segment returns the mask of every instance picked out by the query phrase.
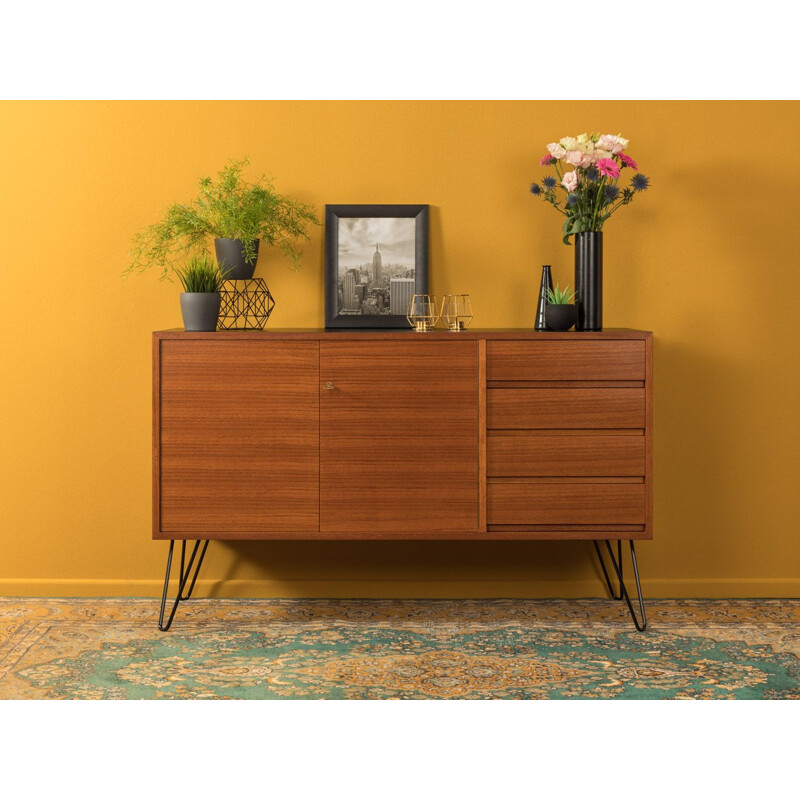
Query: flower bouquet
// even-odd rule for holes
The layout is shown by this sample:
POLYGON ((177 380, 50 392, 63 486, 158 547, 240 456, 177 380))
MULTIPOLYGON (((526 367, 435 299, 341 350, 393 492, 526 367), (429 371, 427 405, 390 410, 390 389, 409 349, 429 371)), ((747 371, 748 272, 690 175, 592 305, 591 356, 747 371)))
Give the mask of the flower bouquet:
POLYGON ((547 145, 548 155, 541 159, 540 166, 553 166, 556 175, 545 176, 540 183, 533 182, 529 188, 532 194, 545 200, 566 217, 562 230, 564 243, 570 245, 569 236, 580 232, 601 231, 607 219, 621 207, 632 202, 636 194, 647 189, 651 183, 647 177, 638 173, 638 165, 625 151, 630 141, 618 135, 584 133, 576 137, 567 137, 547 145), (621 189, 618 183, 625 168, 635 171, 627 187, 621 189))
POLYGON ((576 330, 602 330, 602 233, 605 222, 622 206, 630 204, 636 195, 650 187, 649 179, 638 172, 638 164, 624 152, 630 142, 619 135, 584 133, 576 137, 567 137, 547 145, 548 154, 541 159, 540 166, 552 167, 556 173, 530 185, 530 193, 545 200, 565 216, 562 231, 564 244, 570 245, 570 236, 575 236, 575 286, 577 315, 576 330), (631 169, 634 173, 627 186, 620 189, 619 182, 624 169, 631 169))

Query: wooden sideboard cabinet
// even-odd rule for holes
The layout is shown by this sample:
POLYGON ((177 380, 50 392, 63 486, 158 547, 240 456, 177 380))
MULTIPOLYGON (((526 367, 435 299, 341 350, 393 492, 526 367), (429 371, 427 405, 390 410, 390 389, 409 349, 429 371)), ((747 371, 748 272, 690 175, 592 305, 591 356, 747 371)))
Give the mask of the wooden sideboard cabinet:
POLYGON ((195 561, 193 584, 210 539, 593 539, 612 595, 617 596, 597 542, 603 539, 620 589, 634 614, 622 578, 621 540, 628 540, 639 587, 633 540, 652 538, 652 333, 628 330, 560 333, 524 331, 411 332, 411 331, 274 331, 156 332, 153 338, 153 538, 171 541, 162 617, 174 541, 183 541, 179 601, 195 561), (197 540, 187 569, 184 563, 188 539, 197 540), (618 541, 616 558, 609 542, 618 541))

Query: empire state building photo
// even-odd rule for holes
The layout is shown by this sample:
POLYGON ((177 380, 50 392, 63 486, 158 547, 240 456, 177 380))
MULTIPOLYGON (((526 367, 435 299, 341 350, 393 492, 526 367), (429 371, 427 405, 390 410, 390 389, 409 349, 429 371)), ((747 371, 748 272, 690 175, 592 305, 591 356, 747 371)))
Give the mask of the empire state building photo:
POLYGON ((405 315, 415 286, 415 220, 411 218, 339 218, 338 247, 337 311, 339 316, 362 316, 405 315))

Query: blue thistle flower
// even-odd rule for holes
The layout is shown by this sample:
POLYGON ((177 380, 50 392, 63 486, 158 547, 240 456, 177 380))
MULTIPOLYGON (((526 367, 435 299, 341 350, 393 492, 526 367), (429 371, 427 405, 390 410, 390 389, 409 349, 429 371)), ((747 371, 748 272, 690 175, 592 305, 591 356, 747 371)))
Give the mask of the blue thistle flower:
POLYGON ((588 180, 592 181, 596 181, 599 177, 599 172, 596 167, 592 166, 586 170, 586 176, 588 180))
POLYGON ((607 203, 612 203, 618 199, 620 193, 620 190, 618 186, 613 184, 607 184, 604 188, 604 196, 607 203))
POLYGON ((635 192, 645 191, 649 187, 650 183, 649 179, 645 176, 637 173, 631 180, 631 185, 635 192))
POLYGON ((535 196, 542 194, 542 189, 540 185, 536 183, 532 183, 530 187, 530 193, 535 196))
POLYGON ((566 199, 566 203, 567 207, 573 207, 577 204, 579 200, 579 196, 576 194, 569 194, 566 199))
POLYGON ((542 182, 546 189, 552 189, 556 187, 557 183, 555 178, 551 176, 546 176, 542 182))

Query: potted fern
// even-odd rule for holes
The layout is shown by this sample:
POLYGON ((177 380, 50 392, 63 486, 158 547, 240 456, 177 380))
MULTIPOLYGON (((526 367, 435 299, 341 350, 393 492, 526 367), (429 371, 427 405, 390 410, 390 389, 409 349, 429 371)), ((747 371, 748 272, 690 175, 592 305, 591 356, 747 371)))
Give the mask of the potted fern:
POLYGON ((555 331, 567 331, 575 324, 577 317, 577 311, 574 302, 575 294, 568 285, 562 290, 557 283, 555 289, 548 289, 548 301, 545 311, 546 324, 549 329, 555 331))
POLYGON ((204 254, 190 257, 185 268, 174 268, 184 290, 179 297, 185 331, 216 331, 220 311, 222 282, 226 276, 208 255, 204 254))
POLYGON ((301 253, 297 240, 308 239, 308 225, 319 224, 312 206, 277 193, 273 185, 263 177, 252 183, 246 181, 242 173, 250 160, 244 159, 239 161, 232 160, 218 173, 216 181, 206 176, 200 180, 198 196, 188 204, 175 204, 169 207, 161 220, 149 226, 135 236, 128 271, 141 271, 155 265, 163 269, 162 280, 188 253, 207 252, 209 239, 213 238, 219 267, 225 270, 227 279, 246 279, 254 277, 260 242, 279 248, 297 271, 301 253))

